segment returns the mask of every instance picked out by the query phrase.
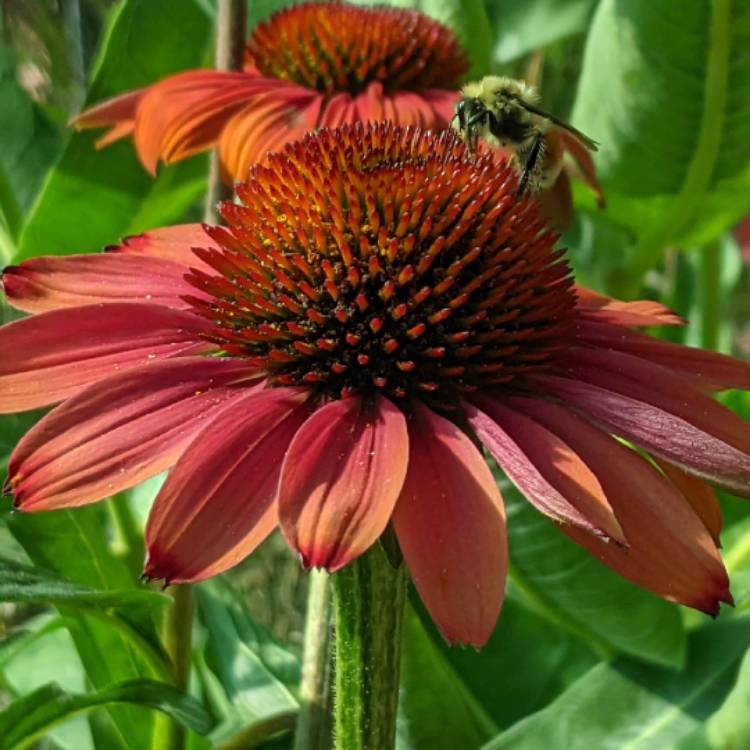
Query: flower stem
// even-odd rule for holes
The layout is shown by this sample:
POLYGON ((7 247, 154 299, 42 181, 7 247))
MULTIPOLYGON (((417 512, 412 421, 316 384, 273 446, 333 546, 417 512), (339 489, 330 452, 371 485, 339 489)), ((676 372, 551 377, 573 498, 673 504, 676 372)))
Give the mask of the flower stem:
POLYGON ((706 245, 701 251, 700 272, 702 313, 701 332, 701 343, 704 348, 718 351, 720 343, 721 314, 722 302, 721 298, 722 250, 719 240, 706 245))
POLYGON ((300 708, 295 735, 294 750, 329 750, 331 743, 331 633, 330 625, 331 605, 329 578, 325 572, 313 569, 309 578, 300 699, 300 708))
MULTIPOLYGON (((218 7, 216 32, 215 69, 224 71, 241 70, 244 62, 244 49, 246 34, 247 0, 219 0, 218 7)), ((218 202, 231 197, 231 190, 223 183, 218 155, 218 151, 215 147, 211 153, 208 189, 205 206, 205 220, 209 223, 215 223, 219 220, 216 208, 218 202)))
MULTIPOLYGON (((181 584, 174 587, 173 593, 174 603, 170 606, 167 616, 165 645, 172 662, 173 668, 174 684, 183 691, 187 690, 190 672, 191 658, 193 605, 192 588, 190 584, 181 584)), ((183 750, 186 746, 186 732, 184 727, 176 722, 171 721, 164 746, 168 750, 183 750)))
POLYGON ((379 544, 332 577, 335 597, 336 649, 335 729, 337 750, 392 750, 395 742, 395 724, 398 699, 401 632, 406 591, 406 574, 404 565, 393 566, 379 544))

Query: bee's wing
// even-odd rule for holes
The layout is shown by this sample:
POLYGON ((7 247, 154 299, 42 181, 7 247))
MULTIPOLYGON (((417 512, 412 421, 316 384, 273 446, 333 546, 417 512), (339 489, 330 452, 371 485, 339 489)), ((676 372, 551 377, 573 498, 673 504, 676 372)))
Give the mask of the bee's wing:
POLYGON ((574 127, 556 117, 534 106, 524 102, 523 104, 524 108, 531 112, 552 122, 556 127, 564 130, 579 141, 582 146, 592 151, 598 151, 598 143, 574 127))

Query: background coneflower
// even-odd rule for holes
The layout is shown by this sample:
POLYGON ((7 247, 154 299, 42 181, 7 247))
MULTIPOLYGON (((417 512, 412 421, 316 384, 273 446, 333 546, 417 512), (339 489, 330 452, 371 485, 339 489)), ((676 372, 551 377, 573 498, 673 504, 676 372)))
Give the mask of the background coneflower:
POLYGON ((97 142, 100 147, 132 134, 139 158, 148 171, 155 172, 159 159, 170 164, 218 143, 225 180, 244 180, 248 167, 270 152, 314 129, 362 121, 390 120, 398 124, 440 129, 447 126, 453 114, 459 81, 468 69, 467 58, 450 29, 416 11, 383 7, 365 8, 330 2, 300 4, 279 12, 255 28, 247 42, 243 72, 196 70, 174 75, 148 87, 118 96, 87 110, 73 121, 78 128, 111 126, 111 130, 97 142))

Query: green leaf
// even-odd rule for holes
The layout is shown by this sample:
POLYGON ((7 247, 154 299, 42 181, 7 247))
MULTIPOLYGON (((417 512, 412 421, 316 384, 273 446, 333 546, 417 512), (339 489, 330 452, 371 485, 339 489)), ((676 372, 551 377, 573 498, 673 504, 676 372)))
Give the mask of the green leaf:
POLYGON ((210 728, 210 720, 202 706, 194 699, 170 685, 148 680, 133 680, 112 685, 96 692, 82 695, 66 692, 54 683, 42 687, 15 701, 0 714, 0 750, 21 750, 27 747, 37 738, 45 733, 51 726, 80 712, 111 703, 126 703, 153 709, 163 712, 186 727, 200 734, 206 734, 210 728))
POLYGON ((750 650, 743 659, 738 678, 734 687, 723 704, 700 729, 680 743, 676 750, 739 750, 750 747, 750 650))
POLYGON ((725 530, 722 535, 722 556, 730 576, 731 588, 735 600, 737 612, 743 612, 750 611, 750 517, 746 517, 725 530))
POLYGON ((205 663, 218 678, 228 698, 227 709, 230 713, 226 718, 234 721, 238 727, 273 715, 281 714, 298 708, 296 692, 300 677, 299 657, 277 641, 264 629, 254 622, 244 606, 237 598, 230 586, 222 578, 199 584, 196 589, 200 618, 207 631, 208 636, 205 648, 205 663))
POLYGON ((39 108, 17 82, 17 61, 13 52, 6 46, 0 43, 0 130, 0 210, 12 237, 16 238, 21 222, 21 215, 31 204, 40 186, 46 172, 58 155, 61 147, 59 134, 39 108))
POLYGON ((750 59, 744 54, 750 43, 750 4, 718 0, 708 3, 686 3, 681 0, 665 0, 656 4, 650 0, 603 0, 598 6, 588 38, 577 98, 572 122, 601 144, 595 161, 609 204, 608 215, 637 233, 640 242, 634 268, 640 272, 657 262, 664 247, 701 245, 718 236, 747 212, 747 194, 750 189, 750 124, 746 104, 750 95, 750 59))
POLYGON ((459 677, 426 632, 418 617, 408 606, 403 625, 400 688, 397 725, 397 750, 428 748, 432 750, 478 750, 484 742, 496 732, 496 726, 471 695, 459 677))
POLYGON ((65 627, 65 621, 60 617, 51 617, 42 615, 43 622, 38 627, 30 629, 30 625, 34 625, 33 620, 24 622, 24 630, 15 630, 0 641, 0 671, 4 670, 7 664, 38 640, 53 632, 65 627))
POLYGON ((481 650, 448 647, 434 626, 429 626, 429 616, 425 613, 423 619, 424 627, 432 634, 433 643, 458 676, 468 692, 484 709, 499 727, 506 727, 528 714, 541 709, 561 693, 596 663, 596 658, 588 646, 557 628, 551 627, 549 621, 524 606, 513 597, 507 596, 495 630, 487 643, 481 650), (513 675, 513 680, 499 679, 499 675, 513 675))
POLYGON ((528 0, 521 2, 514 0, 495 0, 488 4, 495 40, 492 55, 494 64, 504 64, 530 53, 560 39, 584 32, 588 24, 596 4, 596 0, 528 0))
MULTIPOLYGON (((523 720, 487 745, 485 750, 592 750, 664 750, 694 732, 720 705, 733 683, 739 662, 750 642, 750 620, 739 619, 725 623, 720 623, 702 628, 691 636, 687 666, 683 672, 646 666, 625 659, 595 667, 545 709, 523 720)), ((622 604, 618 602, 617 611, 624 611, 622 604)))
MULTIPOLYGON (((54 572, 69 582, 100 591, 139 590, 136 582, 129 574, 125 565, 112 554, 106 544, 105 516, 103 507, 90 506, 69 511, 58 511, 40 514, 15 514, 5 518, 6 524, 34 564, 54 572)), ((114 683, 157 674, 164 680, 168 672, 149 610, 131 608, 114 617, 98 612, 95 607, 85 614, 70 606, 58 605, 61 612, 69 621, 69 629, 91 685, 98 690, 114 683)), ((141 716, 136 717, 128 707, 115 706, 109 709, 121 747, 137 750, 150 746, 152 721, 141 716)))
POLYGON ((102 610, 109 609, 127 608, 132 616, 133 607, 144 607, 149 608, 163 606, 171 601, 168 596, 146 589, 98 590, 66 581, 54 574, 41 568, 22 564, 0 557, 0 601, 20 603, 62 604, 71 606, 94 607, 102 610))
MULTIPOLYGON (((24 696, 52 681, 57 682, 65 691, 82 692, 86 690, 86 676, 71 636, 66 630, 64 619, 44 614, 27 619, 23 625, 25 629, 14 633, 0 643, 0 671, 4 685, 12 697, 24 696)), ((48 734, 48 739, 64 750, 94 750, 95 746, 87 717, 79 716, 52 728, 48 734)))
POLYGON ((619 652, 658 664, 676 667, 682 666, 685 653, 685 635, 678 608, 638 588, 616 575, 563 535, 548 519, 538 512, 513 489, 503 487, 506 502, 511 558, 511 577, 515 587, 514 591, 544 616, 590 645, 604 656, 619 652))
MULTIPOLYGON (((64 254, 98 250, 123 236, 155 226, 178 222, 205 189, 207 168, 204 156, 162 169, 156 180, 147 174, 137 160, 130 142, 119 142, 97 153, 93 144, 98 135, 89 131, 73 135, 56 167, 52 171, 22 232, 16 260, 40 254, 64 254)), ((179 70, 202 67, 213 26, 203 6, 198 0, 126 0, 118 6, 105 33, 88 98, 89 103, 151 83, 179 70)))

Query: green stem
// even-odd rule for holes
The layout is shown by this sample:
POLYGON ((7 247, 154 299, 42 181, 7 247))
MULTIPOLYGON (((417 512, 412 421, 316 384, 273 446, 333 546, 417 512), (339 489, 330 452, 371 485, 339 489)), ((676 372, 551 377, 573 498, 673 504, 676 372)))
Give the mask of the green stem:
MULTIPOLYGON (((191 584, 182 584, 174 587, 173 592, 174 601, 167 614, 165 645, 172 662, 174 684, 183 691, 187 691, 190 671, 193 606, 191 584)), ((185 750, 187 737, 185 728, 171 719, 168 724, 158 727, 156 747, 165 750, 185 750)))
POLYGON ((405 565, 393 566, 378 544, 332 577, 335 597, 336 655, 335 725, 337 750, 392 750, 395 742, 395 724, 398 699, 401 632, 406 590, 405 565))
POLYGON ((331 632, 330 625, 331 603, 329 577, 324 571, 312 570, 309 578, 302 672, 300 691, 300 708, 295 735, 294 750, 328 750, 331 746, 332 723, 331 718, 331 632))
POLYGON ((719 350, 721 321, 722 317, 721 313, 722 303, 721 296, 722 250, 720 241, 715 241, 702 248, 700 264, 701 299, 702 307, 701 339, 702 347, 713 351, 719 350))
MULTIPOLYGON (((242 70, 244 59, 244 49, 246 36, 247 0, 219 0, 216 30, 215 69, 225 71, 242 70)), ((208 187, 204 213, 205 222, 218 223, 217 203, 231 197, 231 190, 223 183, 217 148, 211 152, 208 187)))

